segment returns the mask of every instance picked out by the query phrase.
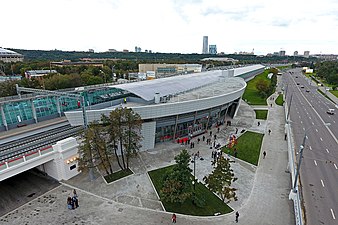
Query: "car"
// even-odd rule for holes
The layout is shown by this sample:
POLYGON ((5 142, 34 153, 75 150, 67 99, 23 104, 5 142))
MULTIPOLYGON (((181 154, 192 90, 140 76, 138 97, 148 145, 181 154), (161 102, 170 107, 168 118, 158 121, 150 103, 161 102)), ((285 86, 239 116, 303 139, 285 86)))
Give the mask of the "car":
POLYGON ((297 85, 300 85, 300 83, 297 83, 297 85))
POLYGON ((334 115, 334 109, 328 109, 327 112, 327 114, 332 115, 334 115))
POLYGON ((308 90, 306 90, 306 92, 311 92, 308 90))
POLYGON ((297 78, 298 78, 298 76, 294 77, 297 78))
POLYGON ((304 86, 301 86, 301 88, 304 88, 304 86))

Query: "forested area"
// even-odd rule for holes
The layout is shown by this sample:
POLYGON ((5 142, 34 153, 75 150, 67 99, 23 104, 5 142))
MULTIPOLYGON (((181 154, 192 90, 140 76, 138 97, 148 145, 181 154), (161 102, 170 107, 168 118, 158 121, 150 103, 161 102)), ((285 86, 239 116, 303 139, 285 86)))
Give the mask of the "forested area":
POLYGON ((338 62, 336 61, 328 61, 326 62, 321 62, 316 64, 315 67, 316 75, 322 79, 323 79, 329 84, 333 85, 334 89, 338 87, 338 62))
POLYGON ((274 63, 285 63, 291 60, 308 60, 309 63, 311 59, 306 59, 302 57, 291 57, 269 56, 259 57, 255 55, 239 55, 235 54, 227 55, 184 54, 176 53, 170 53, 120 52, 106 52, 100 53, 78 52, 70 52, 54 50, 53 51, 29 50, 11 49, 24 55, 26 59, 22 62, 10 63, 2 63, 1 68, 6 75, 20 75, 24 77, 26 71, 31 70, 56 70, 57 74, 50 74, 38 80, 33 79, 29 80, 24 78, 19 81, 8 81, 0 83, 0 97, 16 95, 15 84, 25 87, 38 88, 44 88, 48 90, 54 90, 106 83, 112 82, 114 78, 128 78, 130 72, 138 72, 138 65, 142 63, 195 63, 201 64, 206 69, 214 67, 227 66, 233 63, 229 61, 199 61, 203 58, 210 57, 227 57, 239 60, 237 64, 274 63), (102 60, 104 67, 86 66, 68 66, 58 67, 51 64, 52 61, 59 61, 64 59, 77 61, 82 58, 115 59, 113 60, 102 60))

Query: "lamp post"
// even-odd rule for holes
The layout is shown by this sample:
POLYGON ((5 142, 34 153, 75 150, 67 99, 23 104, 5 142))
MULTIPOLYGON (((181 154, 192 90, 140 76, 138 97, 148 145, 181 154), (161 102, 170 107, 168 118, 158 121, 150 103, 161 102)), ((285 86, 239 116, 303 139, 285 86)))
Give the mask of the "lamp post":
MULTIPOLYGON (((311 126, 309 127, 305 130, 302 144, 300 145, 299 154, 300 152, 299 160, 296 173, 295 176, 295 178, 292 191, 295 193, 297 192, 296 186, 297 184, 300 168, 302 160, 303 151, 305 147, 306 137, 307 139, 307 132, 312 128, 317 126, 311 126)), ((324 123, 324 126, 329 126, 332 124, 328 123, 324 123)))
POLYGON ((193 167, 193 173, 194 179, 192 183, 194 186, 194 194, 195 196, 196 184, 196 178, 195 174, 196 164, 196 159, 197 155, 195 152, 194 157, 194 159, 190 162, 192 162, 194 166, 193 167))
POLYGON ((204 160, 203 158, 198 156, 197 153, 195 153, 192 161, 190 162, 194 164, 193 169, 193 174, 194 178, 192 182, 193 186, 193 202, 195 205, 195 198, 196 186, 196 182, 197 180, 195 175, 196 169, 196 158, 199 158, 200 160, 204 160))

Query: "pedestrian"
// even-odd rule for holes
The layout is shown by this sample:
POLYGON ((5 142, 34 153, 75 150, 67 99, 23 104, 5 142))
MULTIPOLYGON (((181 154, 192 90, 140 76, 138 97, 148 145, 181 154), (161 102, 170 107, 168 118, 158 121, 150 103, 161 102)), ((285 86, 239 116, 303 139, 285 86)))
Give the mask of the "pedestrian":
POLYGON ((212 131, 209 132, 210 136, 212 136, 212 131))
POLYGON ((270 105, 272 108, 272 103, 270 105))
POLYGON ((266 151, 264 151, 263 154, 263 159, 265 159, 266 155, 266 151))
POLYGON ((72 198, 69 196, 68 195, 67 201, 67 205, 68 209, 73 209, 73 207, 72 204, 73 206, 72 202, 72 198))
POLYGON ((172 216, 172 223, 176 223, 176 215, 175 212, 172 216))
POLYGON ((234 152, 234 157, 237 158, 237 152, 238 151, 234 152))
POLYGON ((200 155, 200 152, 198 150, 197 152, 197 156, 199 159, 200 155))
POLYGON ((217 139, 217 135, 215 133, 214 138, 215 141, 217 139))
POLYGON ((203 142, 205 141, 205 137, 204 134, 202 138, 203 142))
POLYGON ((271 133, 271 130, 269 128, 268 132, 270 136, 271 133))
POLYGON ((214 151, 212 151, 211 158, 214 158, 214 151))
POLYGON ((260 126, 260 122, 258 120, 258 126, 260 126))
POLYGON ((236 223, 238 223, 239 216, 239 212, 237 210, 236 214, 236 218, 235 219, 236 223))
POLYGON ((200 139, 199 137, 197 140, 199 145, 200 139))
POLYGON ((285 134, 284 140, 287 140, 287 134, 285 134))
POLYGON ((235 131, 236 135, 238 132, 238 128, 236 128, 236 133, 235 131))
POLYGON ((219 133, 220 129, 220 127, 217 128, 217 133, 219 133))

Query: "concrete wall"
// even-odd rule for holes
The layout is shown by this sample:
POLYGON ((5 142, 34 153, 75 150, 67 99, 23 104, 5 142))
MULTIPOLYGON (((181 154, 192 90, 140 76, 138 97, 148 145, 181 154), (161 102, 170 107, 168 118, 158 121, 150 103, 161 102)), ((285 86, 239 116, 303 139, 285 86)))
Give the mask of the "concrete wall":
POLYGON ((71 137, 66 139, 65 139, 56 143, 53 147, 54 151, 59 152, 55 156, 54 160, 45 164, 44 166, 45 170, 46 173, 57 180, 67 180, 75 176, 80 173, 77 169, 77 160, 73 160, 74 158, 78 158, 78 148, 79 144, 77 142, 75 138, 71 137))
POLYGON ((142 147, 141 148, 140 150, 143 151, 154 148, 155 144, 155 138, 156 126, 156 122, 154 121, 150 122, 146 122, 142 124, 142 129, 141 133, 143 137, 143 139, 141 142, 142 147))

